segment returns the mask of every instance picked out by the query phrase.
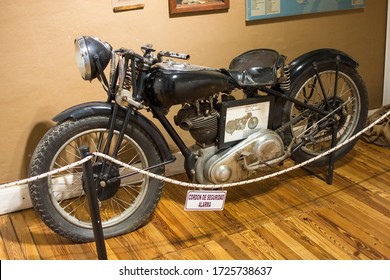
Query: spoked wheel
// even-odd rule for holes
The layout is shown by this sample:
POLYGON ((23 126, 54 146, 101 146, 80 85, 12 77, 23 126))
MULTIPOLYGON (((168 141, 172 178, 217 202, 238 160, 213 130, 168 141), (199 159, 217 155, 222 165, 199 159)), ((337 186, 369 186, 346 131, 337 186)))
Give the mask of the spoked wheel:
POLYGON ((248 121, 248 127, 251 129, 255 129, 257 126, 259 122, 259 119, 256 117, 251 117, 248 121))
MULTIPOLYGON (((119 235, 134 230, 142 225, 148 218, 155 208, 160 197, 163 186, 162 182, 140 174, 124 177, 124 175, 134 172, 114 164, 101 158, 93 157, 92 162, 95 185, 98 196, 104 236, 109 237, 119 235)), ((29 188, 34 207, 46 224, 56 232, 77 242, 89 241, 93 240, 93 233, 92 224, 82 178, 82 167, 78 166, 61 173, 53 175, 30 184, 29 188)), ((44 136, 33 155, 30 167, 30 175, 33 176, 68 165, 80 160, 79 147, 88 146, 91 152, 103 152, 107 142, 109 117, 100 116, 67 121, 54 127, 44 136)), ((135 124, 131 124, 127 128, 124 138, 118 152, 118 160, 142 169, 161 163, 161 158, 154 142, 142 129, 135 124)), ((121 124, 117 123, 109 153, 112 153, 114 145, 117 141, 121 124)), ((164 167, 152 169, 154 173, 163 174, 164 167)))
MULTIPOLYGON (((362 79, 355 69, 342 64, 339 67, 339 71, 336 71, 336 64, 328 63, 318 65, 318 76, 313 68, 309 68, 294 80, 292 82, 290 96, 302 102, 323 110, 332 115, 332 116, 325 117, 317 113, 287 101, 283 110, 283 123, 290 123, 289 129, 285 129, 285 140, 286 144, 293 142, 295 147, 301 147, 291 156, 295 161, 302 162, 314 157, 330 149, 332 141, 332 124, 336 121, 337 129, 337 138, 336 143, 344 141, 348 139, 362 129, 363 129, 367 118, 368 106, 368 97, 366 88, 362 79)), ((335 158, 339 159, 352 149, 356 141, 352 141, 335 152, 335 158)), ((316 160, 311 166, 322 166, 328 163, 329 155, 316 160)))

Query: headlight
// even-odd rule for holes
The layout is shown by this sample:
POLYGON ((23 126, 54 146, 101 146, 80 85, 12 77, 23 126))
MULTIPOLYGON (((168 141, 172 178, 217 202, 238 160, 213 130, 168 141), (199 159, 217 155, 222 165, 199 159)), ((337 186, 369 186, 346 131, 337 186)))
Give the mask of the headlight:
POLYGON ((95 64, 96 58, 100 63, 104 71, 111 58, 112 48, 108 43, 102 41, 97 38, 87 36, 83 36, 75 39, 74 46, 75 44, 75 56, 77 65, 83 79, 90 81, 97 77, 98 73, 98 69, 96 63, 95 64))

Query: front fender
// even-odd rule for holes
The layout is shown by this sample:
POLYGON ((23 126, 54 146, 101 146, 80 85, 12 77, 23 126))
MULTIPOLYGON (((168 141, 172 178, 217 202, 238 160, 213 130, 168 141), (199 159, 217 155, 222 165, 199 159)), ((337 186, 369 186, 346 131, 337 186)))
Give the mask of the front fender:
POLYGON ((103 102, 86 102, 88 103, 84 103, 76 105, 67 109, 55 116, 52 120, 55 122, 60 122, 64 121, 68 119, 78 119, 89 116, 103 115, 106 116, 110 115, 112 112, 112 105, 111 103, 103 102))
MULTIPOLYGON (((109 116, 112 114, 112 110, 113 104, 105 102, 86 102, 88 103, 79 104, 69 108, 65 110, 53 118, 53 121, 57 122, 61 122, 70 119, 80 119, 85 117, 101 115, 105 116, 109 116)), ((138 124, 145 132, 149 134, 154 141, 158 147, 160 151, 164 161, 171 161, 176 159, 172 154, 166 141, 162 134, 156 126, 147 118, 136 111, 130 116, 130 122, 138 124)), ((123 109, 119 109, 124 113, 125 113, 123 109)))
POLYGON ((304 54, 298 57, 291 62, 289 66, 291 73, 291 78, 295 77, 298 75, 308 67, 312 65, 314 61, 315 62, 319 63, 336 62, 338 56, 340 60, 340 63, 348 65, 351 67, 356 68, 359 66, 359 63, 349 55, 341 51, 335 49, 331 49, 325 48, 327 49, 318 49, 304 54))

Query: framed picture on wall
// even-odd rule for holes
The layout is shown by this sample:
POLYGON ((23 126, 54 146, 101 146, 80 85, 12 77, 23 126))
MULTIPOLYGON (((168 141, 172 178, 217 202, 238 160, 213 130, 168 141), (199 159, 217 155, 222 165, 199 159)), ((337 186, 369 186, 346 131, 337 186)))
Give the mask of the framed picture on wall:
POLYGON ((169 0, 169 8, 170 14, 176 14, 207 11, 220 10, 225 10, 229 9, 229 0, 169 0))
POLYGON ((260 0, 246 0, 246 20, 252 20, 265 19, 289 16, 318 13, 355 9, 361 9, 365 7, 365 0, 295 0, 297 1, 289 0, 274 0, 270 1, 260 0))
POLYGON ((114 13, 115 12, 120 12, 130 10, 140 9, 144 8, 145 4, 145 0, 112 0, 112 5, 114 13))

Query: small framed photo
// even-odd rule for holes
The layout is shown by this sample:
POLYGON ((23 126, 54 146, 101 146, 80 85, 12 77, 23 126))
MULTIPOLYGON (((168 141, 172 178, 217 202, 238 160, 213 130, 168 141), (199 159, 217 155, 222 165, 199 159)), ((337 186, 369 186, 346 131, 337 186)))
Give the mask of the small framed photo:
POLYGON ((170 14, 176 14, 207 11, 221 10, 225 10, 229 9, 229 0, 169 0, 169 8, 170 14))
POLYGON ((223 102, 221 107, 220 126, 220 132, 218 136, 218 144, 219 148, 225 148, 231 146, 263 128, 270 128, 272 124, 270 115, 274 104, 274 96, 261 96, 261 97, 223 102))

